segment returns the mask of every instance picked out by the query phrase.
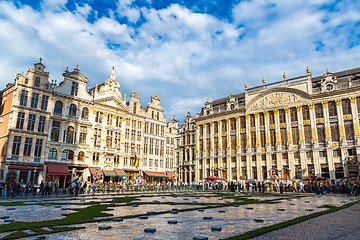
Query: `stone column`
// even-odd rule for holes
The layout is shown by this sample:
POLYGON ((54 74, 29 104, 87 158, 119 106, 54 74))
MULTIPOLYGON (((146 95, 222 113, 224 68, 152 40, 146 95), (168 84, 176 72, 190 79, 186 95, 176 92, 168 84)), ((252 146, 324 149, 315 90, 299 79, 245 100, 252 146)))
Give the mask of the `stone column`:
POLYGON ((222 122, 220 121, 218 121, 218 156, 222 156, 222 122))
POLYGON ((237 178, 236 180, 240 179, 241 173, 241 159, 240 155, 239 155, 241 151, 240 138, 240 117, 235 117, 236 125, 236 159, 236 166, 237 178))
POLYGON ((358 111, 356 103, 356 97, 350 97, 351 106, 352 114, 353 126, 355 138, 356 152, 358 162, 360 159, 360 135, 359 124, 358 111))
POLYGON ((254 114, 255 118, 255 122, 256 140, 256 160, 257 174, 258 180, 263 180, 262 168, 261 161, 261 143, 260 130, 259 113, 256 113, 254 114))
POLYGON ((231 123, 230 119, 226 119, 227 131, 227 147, 226 164, 227 169, 226 171, 227 179, 232 180, 231 171, 231 152, 233 149, 231 147, 231 123))
POLYGON ((266 155, 266 168, 268 173, 269 173, 272 167, 271 160, 271 155, 270 150, 271 152, 270 133, 270 124, 269 113, 270 112, 266 111, 264 113, 264 119, 265 133, 266 145, 265 143, 266 155))
POLYGON ((344 174, 345 177, 348 177, 348 171, 346 163, 345 165, 345 160, 347 157, 347 150, 342 146, 346 146, 346 140, 344 124, 343 114, 341 102, 341 99, 336 99, 338 100, 335 100, 337 107, 337 113, 339 132, 340 137, 341 155, 341 161, 343 162, 344 174))
POLYGON ((311 131, 311 135, 312 139, 311 143, 313 151, 314 170, 316 176, 320 176, 321 172, 321 167, 319 159, 320 159, 319 150, 317 149, 318 145, 318 140, 316 124, 316 116, 315 111, 314 104, 308 104, 309 108, 310 121, 311 131))
POLYGON ((246 119, 246 137, 247 141, 246 146, 247 150, 246 151, 246 159, 247 173, 247 177, 248 179, 252 179, 253 178, 252 167, 251 150, 251 141, 250 124, 250 115, 247 114, 245 115, 246 119))

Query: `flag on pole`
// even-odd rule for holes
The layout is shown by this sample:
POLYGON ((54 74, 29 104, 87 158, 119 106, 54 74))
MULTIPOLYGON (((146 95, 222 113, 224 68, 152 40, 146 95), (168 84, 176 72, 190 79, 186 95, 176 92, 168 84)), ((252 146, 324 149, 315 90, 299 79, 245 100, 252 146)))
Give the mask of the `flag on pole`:
POLYGON ((139 167, 139 159, 136 155, 135 158, 135 167, 139 167))

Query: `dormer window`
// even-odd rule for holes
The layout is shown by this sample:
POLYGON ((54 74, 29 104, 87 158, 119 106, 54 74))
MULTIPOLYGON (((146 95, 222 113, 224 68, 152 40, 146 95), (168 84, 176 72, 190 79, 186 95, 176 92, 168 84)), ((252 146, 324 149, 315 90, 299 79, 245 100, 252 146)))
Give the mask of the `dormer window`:
POLYGON ((77 96, 78 92, 78 83, 74 82, 72 82, 71 95, 73 96, 77 96))
POLYGON ((34 82, 34 86, 37 87, 41 86, 40 85, 40 78, 37 77, 34 82))

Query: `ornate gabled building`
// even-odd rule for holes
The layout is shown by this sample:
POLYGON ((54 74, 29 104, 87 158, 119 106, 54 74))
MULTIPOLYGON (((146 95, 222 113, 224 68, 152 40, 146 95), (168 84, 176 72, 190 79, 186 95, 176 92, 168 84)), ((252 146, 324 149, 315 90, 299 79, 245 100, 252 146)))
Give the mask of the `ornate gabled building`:
MULTIPOLYGON (((283 80, 275 83, 267 84, 264 77, 262 85, 250 89, 245 81, 245 92, 238 94, 231 93, 230 96, 210 102, 206 102, 200 113, 196 116, 196 148, 195 175, 197 180, 210 177, 224 178, 231 181, 237 181, 243 179, 301 179, 307 177, 320 176, 335 180, 347 177, 358 177, 358 165, 360 150, 359 116, 360 110, 360 68, 353 69, 332 73, 327 70, 322 76, 313 77, 308 66, 304 76, 288 79, 284 71, 283 80)), ((183 158, 184 164, 187 159, 183 158)))
POLYGON ((191 115, 190 111, 189 109, 183 125, 177 123, 176 134, 176 155, 175 160, 177 163, 177 167, 178 179, 183 182, 190 183, 195 180, 195 119, 191 115))
POLYGON ((60 186, 64 186, 69 182, 75 179, 91 181, 95 179, 118 181, 122 179, 131 180, 155 180, 159 178, 174 178, 174 148, 175 126, 167 123, 163 114, 164 110, 160 104, 161 100, 156 92, 146 108, 141 108, 139 92, 135 89, 127 100, 126 95, 119 92, 120 84, 115 79, 116 74, 114 66, 110 78, 103 83, 87 91, 87 85, 89 81, 86 76, 80 73, 78 66, 71 72, 67 69, 63 74, 64 80, 58 84, 53 81, 49 83, 49 73, 44 71, 45 67, 40 58, 40 62, 35 64, 34 68, 30 68, 27 74, 17 74, 15 81, 7 85, 1 93, 0 125, 1 169, 1 179, 11 182, 15 179, 24 183, 29 181, 36 183, 42 180, 49 179, 60 182, 60 186), (165 143, 169 138, 169 144, 165 143))

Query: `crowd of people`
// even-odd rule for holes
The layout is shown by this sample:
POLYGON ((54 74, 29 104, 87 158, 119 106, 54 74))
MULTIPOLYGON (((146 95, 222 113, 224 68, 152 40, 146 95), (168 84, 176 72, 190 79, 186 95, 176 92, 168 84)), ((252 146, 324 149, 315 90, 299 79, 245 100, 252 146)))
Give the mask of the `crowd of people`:
POLYGON ((214 181, 209 180, 197 182, 194 181, 190 183, 163 181, 154 181, 150 182, 136 181, 104 182, 98 181, 90 183, 88 182, 75 180, 68 183, 66 188, 60 188, 59 183, 50 181, 45 182, 43 181, 38 185, 28 182, 26 184, 17 182, 16 180, 9 184, 0 180, 0 196, 4 197, 29 196, 29 195, 46 197, 51 195, 66 194, 74 195, 117 192, 134 191, 180 191, 195 190, 245 192, 252 193, 257 192, 261 193, 270 192, 277 192, 282 193, 286 192, 307 193, 316 193, 320 195, 331 194, 346 194, 349 196, 357 196, 359 193, 359 181, 344 181, 338 184, 333 181, 293 181, 292 183, 279 181, 266 182, 264 181, 246 181, 236 182, 214 181))

